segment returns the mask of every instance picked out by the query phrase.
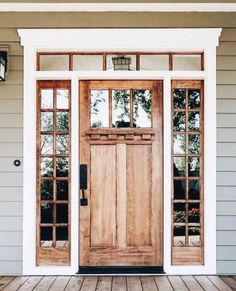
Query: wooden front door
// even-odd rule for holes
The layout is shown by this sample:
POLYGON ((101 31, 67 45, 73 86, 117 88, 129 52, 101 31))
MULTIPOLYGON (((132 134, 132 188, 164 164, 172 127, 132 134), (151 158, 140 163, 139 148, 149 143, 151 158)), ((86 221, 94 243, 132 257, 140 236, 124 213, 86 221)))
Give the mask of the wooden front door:
POLYGON ((163 160, 162 147, 163 143, 162 130, 162 81, 139 80, 135 81, 124 80, 116 81, 80 81, 80 164, 87 164, 87 188, 84 192, 88 202, 87 206, 80 206, 80 266, 162 266, 163 212, 162 208, 163 182, 163 160))

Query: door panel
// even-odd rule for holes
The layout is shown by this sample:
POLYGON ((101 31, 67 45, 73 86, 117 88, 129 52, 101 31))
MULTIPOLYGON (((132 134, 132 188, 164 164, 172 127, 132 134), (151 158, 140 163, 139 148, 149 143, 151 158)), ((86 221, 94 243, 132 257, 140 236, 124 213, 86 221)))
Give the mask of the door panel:
POLYGON ((80 266, 162 266, 162 260, 162 81, 125 81, 80 81, 80 164, 88 164, 88 188, 85 193, 88 202, 87 206, 80 207, 80 266), (118 122, 114 123, 113 118, 115 109, 118 122), (145 128, 135 126, 142 125, 149 125, 145 128), (105 98, 101 91, 107 91, 105 98), (105 122, 104 116, 109 119, 105 122), (128 96, 124 90, 128 90, 128 96))

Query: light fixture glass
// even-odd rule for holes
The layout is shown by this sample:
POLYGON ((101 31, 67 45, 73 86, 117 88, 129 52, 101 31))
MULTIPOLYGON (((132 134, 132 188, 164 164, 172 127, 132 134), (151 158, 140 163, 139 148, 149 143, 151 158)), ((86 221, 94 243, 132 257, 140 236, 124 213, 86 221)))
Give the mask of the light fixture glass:
POLYGON ((130 70, 131 62, 131 57, 128 57, 124 55, 119 55, 117 56, 112 58, 112 62, 114 67, 114 70, 130 70))
POLYGON ((5 81, 5 79, 7 68, 7 52, 4 51, 0 51, 0 81, 5 81))

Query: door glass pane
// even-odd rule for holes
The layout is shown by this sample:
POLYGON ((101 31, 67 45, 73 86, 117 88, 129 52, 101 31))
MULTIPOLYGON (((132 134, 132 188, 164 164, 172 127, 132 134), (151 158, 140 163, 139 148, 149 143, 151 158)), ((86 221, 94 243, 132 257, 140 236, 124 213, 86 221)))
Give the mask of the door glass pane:
POLYGON ((51 158, 41 158, 41 167, 40 165, 41 171, 41 176, 44 177, 52 177, 53 173, 53 159, 51 158))
POLYGON ((189 160, 189 176, 194 177, 198 177, 200 173, 200 162, 199 157, 190 157, 189 160))
POLYGON ((60 109, 68 109, 69 103, 69 90, 65 89, 57 89, 57 107, 55 108, 60 109))
POLYGON ((200 90, 198 89, 189 89, 188 92, 188 108, 193 109, 199 109, 200 107, 200 90))
POLYGON ((56 204, 56 223, 68 223, 68 204, 56 204))
POLYGON ((174 154, 184 154, 185 152, 185 135, 183 134, 177 134, 175 135, 174 136, 173 140, 174 146, 173 144, 174 154))
POLYGON ((200 223, 200 210, 199 208, 200 204, 198 203, 190 203, 188 209, 188 222, 191 223, 200 223))
POLYGON ((173 130, 176 131, 185 131, 185 118, 186 114, 183 112, 174 112, 173 115, 173 130))
POLYGON ((99 71, 103 70, 103 56, 101 55, 74 55, 73 58, 73 70, 82 71, 83 71, 90 70, 88 71, 94 70, 99 71))
POLYGON ((185 199, 186 197, 185 198, 186 188, 186 180, 184 179, 180 179, 182 180, 174 180, 174 199, 185 199))
POLYGON ((53 154, 53 136, 51 135, 41 135, 41 154, 53 154))
POLYGON ((51 203, 47 203, 45 204, 41 204, 41 223, 53 223, 53 204, 51 203))
POLYGON ((173 100, 175 110, 176 109, 181 109, 185 108, 186 97, 186 93, 185 89, 174 89, 173 100))
POLYGON ((52 131, 53 129, 53 112, 41 112, 41 131, 52 131))
POLYGON ((189 199, 196 200, 200 199, 200 191, 199 180, 191 180, 190 178, 189 183, 189 193, 188 195, 189 199))
POLYGON ((53 109, 53 89, 41 89, 41 109, 53 109))
POLYGON ((67 158, 56 158, 56 176, 59 177, 68 177, 68 173, 69 163, 68 165, 69 159, 67 158))
POLYGON ((40 243, 41 247, 52 247, 53 245, 53 228, 51 227, 40 227, 40 243))
POLYGON ((173 176, 176 177, 181 176, 185 176, 185 167, 186 165, 185 166, 186 161, 185 163, 185 158, 179 157, 174 157, 173 170, 173 176))
POLYGON ((189 242, 189 246, 192 247, 199 247, 200 245, 200 227, 198 226, 192 226, 188 228, 189 242))
POLYGON ((152 114, 151 111, 151 90, 134 90, 133 95, 134 93, 133 106, 133 126, 136 127, 144 127, 148 128, 152 126, 151 123, 152 114))
POLYGON ((91 102, 91 121, 90 125, 94 128, 99 127, 109 127, 109 91, 107 90, 91 90, 91 96, 90 94, 91 102))
POLYGON ((56 154, 68 154, 69 150, 69 136, 67 135, 57 135, 56 138, 56 154))
POLYGON ((175 223, 184 223, 186 220, 186 216, 185 203, 174 203, 173 221, 175 223))
POLYGON ((112 90, 112 126, 115 127, 130 127, 130 90, 112 90))
POLYGON ((61 247, 68 248, 68 227, 56 227, 56 247, 61 247))
POLYGON ((40 191, 41 195, 41 200, 53 200, 53 181, 49 180, 42 180, 41 183, 40 191))
POLYGON ((68 200, 68 181, 58 180, 57 179, 56 186, 57 200, 68 200))
POLYGON ((56 115, 56 130, 59 131, 68 131, 69 129, 68 116, 68 112, 57 112, 56 115))
POLYGON ((174 242, 174 246, 177 247, 181 247, 185 246, 186 242, 185 244, 185 228, 186 230, 185 226, 174 226, 173 232, 174 242))
POLYGON ((200 135, 188 135, 189 149, 188 148, 189 154, 199 154, 200 152, 200 135))
POLYGON ((188 120, 189 124, 188 127, 189 131, 200 131, 200 113, 198 112, 189 112, 189 116, 188 120))

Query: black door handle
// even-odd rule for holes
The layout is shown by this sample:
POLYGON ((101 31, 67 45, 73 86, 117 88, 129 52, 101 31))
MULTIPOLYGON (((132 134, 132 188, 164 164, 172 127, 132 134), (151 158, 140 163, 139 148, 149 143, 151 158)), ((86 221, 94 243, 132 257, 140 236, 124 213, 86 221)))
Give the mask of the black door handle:
POLYGON ((80 205, 83 206, 87 206, 88 204, 88 199, 85 198, 85 191, 87 188, 87 165, 85 164, 81 164, 80 167, 80 189, 82 192, 82 198, 80 200, 80 205))

